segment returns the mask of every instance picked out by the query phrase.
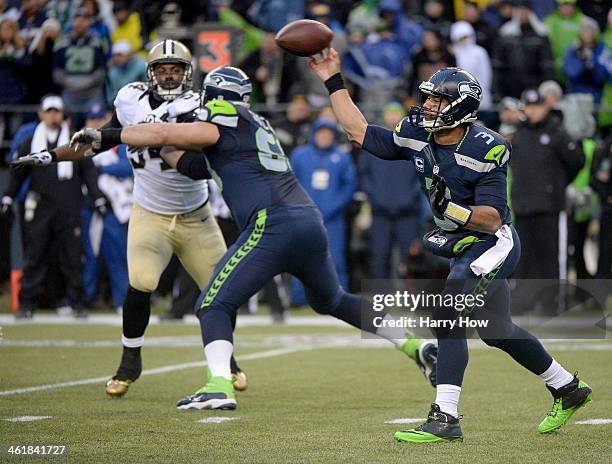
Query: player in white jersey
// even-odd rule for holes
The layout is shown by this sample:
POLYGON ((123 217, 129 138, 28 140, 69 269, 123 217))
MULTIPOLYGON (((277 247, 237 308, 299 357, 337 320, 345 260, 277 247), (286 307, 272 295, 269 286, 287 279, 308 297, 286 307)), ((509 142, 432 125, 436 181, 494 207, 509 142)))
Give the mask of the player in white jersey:
MULTIPOLYGON (((217 263, 226 251, 226 244, 209 205, 206 180, 193 180, 180 174, 160 157, 160 149, 127 147, 134 173, 134 202, 128 227, 128 265, 129 285, 123 308, 122 358, 117 373, 106 383, 106 393, 119 398, 128 391, 130 384, 139 377, 142 369, 141 350, 150 315, 150 297, 173 254, 177 255, 182 264, 201 289, 205 289, 217 263)), ((176 40, 163 40, 149 51, 147 71, 148 82, 137 82, 126 85, 119 91, 114 103, 115 109, 112 119, 106 127, 122 127, 142 123, 176 121, 176 116, 191 112, 199 107, 199 94, 192 91, 192 73, 191 54, 186 46, 176 40)), ((76 159, 88 155, 84 148, 76 152, 66 146, 49 153, 40 153, 29 156, 50 156, 54 159, 76 159)), ((232 364, 236 389, 246 389, 246 378, 233 360, 232 364)))

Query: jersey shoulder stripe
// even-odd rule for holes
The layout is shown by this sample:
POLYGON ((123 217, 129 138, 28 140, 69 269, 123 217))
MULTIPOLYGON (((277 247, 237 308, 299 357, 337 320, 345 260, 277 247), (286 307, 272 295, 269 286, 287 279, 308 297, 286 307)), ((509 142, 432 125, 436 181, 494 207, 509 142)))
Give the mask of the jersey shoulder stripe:
POLYGON ((415 127, 410 124, 408 118, 403 118, 396 126, 393 132, 393 140, 396 145, 403 148, 408 148, 415 151, 422 151, 428 144, 428 135, 426 131, 420 128, 415 127))
POLYGON ((238 126, 239 118, 239 113, 236 107, 231 103, 225 100, 215 99, 210 101, 197 111, 197 118, 201 121, 212 123, 221 126, 234 128, 238 126))
POLYGON ((485 127, 471 123, 464 138, 457 147, 455 157, 457 164, 471 169, 478 172, 489 172, 496 168, 505 166, 510 158, 510 145, 505 141, 501 135, 485 127))

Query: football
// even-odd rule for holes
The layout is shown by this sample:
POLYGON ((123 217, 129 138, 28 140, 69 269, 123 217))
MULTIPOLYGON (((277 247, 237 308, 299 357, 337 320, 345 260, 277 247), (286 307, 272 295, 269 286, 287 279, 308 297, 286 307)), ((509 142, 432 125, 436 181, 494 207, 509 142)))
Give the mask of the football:
POLYGON ((275 38, 277 45, 292 55, 306 57, 315 55, 328 47, 332 40, 334 35, 331 29, 323 23, 314 20, 302 19, 287 24, 276 34, 275 38))

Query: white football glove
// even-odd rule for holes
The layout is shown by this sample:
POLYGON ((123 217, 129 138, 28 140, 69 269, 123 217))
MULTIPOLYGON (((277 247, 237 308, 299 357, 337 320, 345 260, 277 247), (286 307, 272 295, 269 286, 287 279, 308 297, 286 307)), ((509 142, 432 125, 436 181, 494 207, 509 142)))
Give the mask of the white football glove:
POLYGON ((29 154, 15 159, 10 163, 13 167, 17 168, 25 166, 45 166, 50 164, 54 162, 55 158, 49 151, 45 150, 38 152, 29 154))
POLYGON ((88 128, 84 128, 77 132, 73 135, 70 142, 70 146, 77 152, 82 145, 91 145, 93 151, 97 151, 101 149, 102 135, 101 130, 97 129, 88 128))

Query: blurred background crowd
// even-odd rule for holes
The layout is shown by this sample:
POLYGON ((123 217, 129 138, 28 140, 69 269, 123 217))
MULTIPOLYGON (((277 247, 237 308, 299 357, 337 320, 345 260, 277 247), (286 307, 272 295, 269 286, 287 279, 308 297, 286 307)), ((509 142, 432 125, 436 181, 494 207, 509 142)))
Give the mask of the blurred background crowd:
MULTIPOLYGON (((127 284, 125 242, 130 205, 131 171, 125 146, 103 159, 94 158, 74 168, 60 165, 47 192, 13 188, 6 161, 29 152, 38 142, 36 128, 43 123, 58 146, 83 125, 100 126, 111 116, 114 98, 123 84, 146 80, 146 53, 161 38, 179 39, 192 49, 200 78, 210 63, 239 65, 254 80, 253 108, 269 117, 297 176, 322 211, 330 238, 331 251, 344 286, 357 291, 363 278, 444 276, 445 264, 423 251, 419 239, 430 226, 430 211, 411 163, 381 161, 350 146, 336 125, 325 88, 308 68, 306 60, 285 54, 275 44, 274 35, 286 22, 307 17, 326 23, 336 33, 332 44, 342 56, 343 71, 351 92, 369 120, 393 129, 419 97, 417 85, 440 68, 457 65, 471 72, 484 88, 479 121, 513 142, 509 196, 524 251, 517 277, 539 279, 612 278, 612 192, 609 169, 612 163, 612 10, 607 0, 373 0, 360 1, 254 0, 131 1, 117 0, 0 0, 0 192, 0 284, 6 295, 16 287, 24 259, 33 259, 24 249, 36 249, 40 272, 20 290, 28 293, 33 307, 71 308, 83 316, 87 307, 121 307, 127 284), (231 44, 201 41, 200 31, 230 30, 231 44), (46 213, 33 222, 35 209, 46 213)), ((166 317, 179 318, 190 310, 198 290, 177 261, 171 262, 159 291, 173 294, 166 317)), ((279 279, 264 294, 280 320, 284 307, 305 303, 300 283, 279 279)), ((220 222, 232 221, 219 193, 213 191, 213 204, 220 222)))

